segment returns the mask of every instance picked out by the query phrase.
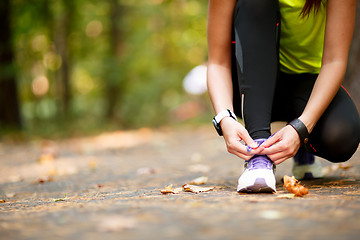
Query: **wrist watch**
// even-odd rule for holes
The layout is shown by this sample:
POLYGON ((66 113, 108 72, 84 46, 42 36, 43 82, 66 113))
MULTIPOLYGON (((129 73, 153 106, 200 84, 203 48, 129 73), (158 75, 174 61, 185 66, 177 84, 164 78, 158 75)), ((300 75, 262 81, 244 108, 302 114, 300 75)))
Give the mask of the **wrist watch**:
POLYGON ((220 137, 221 136, 223 135, 220 124, 221 120, 226 117, 230 117, 237 121, 237 118, 235 114, 231 110, 227 109, 223 111, 222 111, 218 114, 212 119, 213 124, 216 130, 220 137))

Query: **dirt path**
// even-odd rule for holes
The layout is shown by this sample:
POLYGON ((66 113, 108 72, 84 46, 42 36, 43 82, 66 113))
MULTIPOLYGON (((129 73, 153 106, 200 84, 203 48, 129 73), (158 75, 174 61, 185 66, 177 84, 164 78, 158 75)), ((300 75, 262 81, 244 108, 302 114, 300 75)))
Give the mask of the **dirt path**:
POLYGON ((281 179, 284 174, 291 175, 291 159, 278 167, 276 176, 278 181, 276 194, 242 195, 236 193, 236 181, 242 170, 242 161, 227 153, 222 139, 216 136, 210 125, 206 127, 156 130, 144 129, 134 131, 107 133, 95 137, 60 141, 41 141, 20 145, 0 144, 0 239, 182 239, 358 239, 360 234, 360 150, 345 164, 331 164, 322 160, 326 177, 319 180, 302 182, 309 188, 309 194, 301 198, 295 198, 289 194, 282 185, 281 179), (202 176, 208 177, 205 187, 215 187, 212 191, 199 193, 183 192, 165 195, 159 191, 172 183, 175 188, 202 176))

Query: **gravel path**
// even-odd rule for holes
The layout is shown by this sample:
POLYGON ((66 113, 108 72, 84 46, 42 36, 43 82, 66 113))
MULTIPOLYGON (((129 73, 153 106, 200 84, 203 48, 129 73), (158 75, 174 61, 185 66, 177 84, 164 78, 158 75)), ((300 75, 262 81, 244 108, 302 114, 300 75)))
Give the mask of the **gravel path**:
POLYGON ((278 192, 274 194, 237 194, 236 189, 237 178, 241 174, 243 161, 227 153, 223 139, 218 137, 210 126, 200 126, 154 130, 145 128, 134 131, 123 131, 107 133, 92 137, 54 141, 35 141, 24 144, 0 143, 0 239, 167 239, 328 239, 359 239, 360 231, 360 150, 345 164, 331 164, 321 159, 326 176, 322 179, 301 182, 309 189, 309 194, 303 197, 295 197, 289 194, 280 181, 284 175, 291 175, 291 159, 278 166, 276 175, 278 192), (207 177, 206 184, 199 187, 212 187, 213 191, 196 193, 181 191, 177 194, 163 194, 159 191, 172 184, 175 189, 199 177, 207 177))

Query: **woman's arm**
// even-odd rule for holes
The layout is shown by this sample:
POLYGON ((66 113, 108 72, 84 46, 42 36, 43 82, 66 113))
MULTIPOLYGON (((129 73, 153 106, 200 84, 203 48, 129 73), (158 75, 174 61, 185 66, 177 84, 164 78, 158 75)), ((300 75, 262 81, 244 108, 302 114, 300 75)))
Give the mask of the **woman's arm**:
MULTIPOLYGON (((355 18, 356 0, 328 0, 327 5, 327 17, 325 31, 324 47, 321 70, 315 83, 310 97, 306 106, 302 114, 299 118, 305 125, 310 133, 313 129, 319 119, 329 105, 339 89, 344 77, 346 71, 348 55, 353 34, 354 24, 355 18)), ((281 130, 271 138, 266 141, 263 145, 266 149, 262 153, 267 155, 277 164, 295 155, 300 145, 300 141, 295 130, 290 125, 281 130)))
POLYGON ((327 9, 327 17, 325 33, 324 48, 321 71, 315 84, 312 93, 304 111, 300 118, 304 122, 310 134, 316 123, 324 112, 336 94, 343 80, 346 71, 348 55, 353 34, 354 24, 355 18, 356 0, 328 0, 327 9))
MULTIPOLYGON (((216 114, 227 109, 233 110, 232 98, 231 61, 231 39, 233 12, 236 2, 236 0, 209 0, 207 33, 209 54, 207 78, 208 90, 213 107, 216 114)), ((245 146, 239 142, 243 140, 250 146, 255 149, 257 148, 257 144, 253 141, 244 127, 239 123, 229 117, 225 117, 220 123, 226 144, 229 152, 234 154, 244 159, 248 159, 258 152, 255 150, 248 152, 245 146)))

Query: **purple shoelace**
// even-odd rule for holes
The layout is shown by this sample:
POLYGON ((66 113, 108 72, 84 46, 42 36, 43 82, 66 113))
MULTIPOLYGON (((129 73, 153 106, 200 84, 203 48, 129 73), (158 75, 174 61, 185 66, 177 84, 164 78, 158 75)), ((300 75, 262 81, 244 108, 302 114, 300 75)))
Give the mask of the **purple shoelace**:
MULTIPOLYGON (((268 139, 257 139, 255 140, 254 140, 258 145, 259 146, 265 141, 268 139)), ((246 148, 249 153, 252 149, 250 146, 246 145, 246 148)))
MULTIPOLYGON (((254 157, 247 162, 247 164, 246 168, 250 170, 257 169, 273 169, 273 164, 272 162, 267 156, 263 155, 255 155, 254 157)), ((267 140, 265 139, 257 139, 255 140, 254 140, 258 145, 259 146, 265 141, 267 140)), ((246 147, 248 152, 249 150, 249 153, 252 149, 251 147, 247 146, 246 147)))
POLYGON ((258 169, 272 169, 272 165, 273 165, 271 160, 266 156, 260 156, 258 155, 249 160, 246 168, 249 170, 258 169))

